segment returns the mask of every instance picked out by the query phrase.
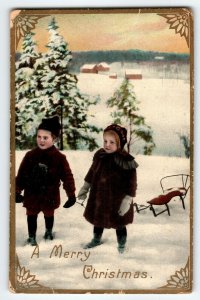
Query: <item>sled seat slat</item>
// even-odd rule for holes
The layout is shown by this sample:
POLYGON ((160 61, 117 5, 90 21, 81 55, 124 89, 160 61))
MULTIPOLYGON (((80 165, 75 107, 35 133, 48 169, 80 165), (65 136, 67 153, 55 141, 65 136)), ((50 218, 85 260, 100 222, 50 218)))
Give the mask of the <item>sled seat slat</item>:
POLYGON ((182 205, 185 210, 185 207, 184 200, 190 187, 188 177, 189 179, 189 175, 185 174, 177 174, 175 175, 171 175, 161 178, 160 183, 163 192, 164 193, 159 195, 148 201, 147 202, 150 206, 150 211, 151 209, 153 213, 155 217, 156 216, 167 211, 169 216, 170 216, 170 211, 168 203, 175 197, 179 197, 182 202, 182 205), (167 182, 174 179, 177 181, 182 184, 182 186, 176 187, 169 187, 169 182, 167 182), (158 213, 155 212, 154 205, 156 206, 160 206, 164 205, 166 208, 158 213), (168 183, 168 187, 165 188, 164 183, 168 183))

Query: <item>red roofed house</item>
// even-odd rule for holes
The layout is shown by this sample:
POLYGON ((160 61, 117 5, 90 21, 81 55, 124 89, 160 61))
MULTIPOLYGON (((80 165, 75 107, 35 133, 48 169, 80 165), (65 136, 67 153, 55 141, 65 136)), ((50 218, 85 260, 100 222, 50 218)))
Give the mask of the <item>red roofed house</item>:
POLYGON ((80 72, 83 73, 98 73, 97 65, 95 64, 85 64, 80 68, 80 72))
POLYGON ((142 79, 142 74, 141 70, 135 69, 126 69, 125 72, 125 78, 128 79, 142 79))
POLYGON ((110 68, 108 64, 104 62, 100 63, 97 65, 98 73, 99 71, 102 72, 106 72, 110 70, 110 68))
POLYGON ((109 78, 116 79, 117 79, 117 74, 115 73, 111 73, 110 75, 109 73, 109 78))

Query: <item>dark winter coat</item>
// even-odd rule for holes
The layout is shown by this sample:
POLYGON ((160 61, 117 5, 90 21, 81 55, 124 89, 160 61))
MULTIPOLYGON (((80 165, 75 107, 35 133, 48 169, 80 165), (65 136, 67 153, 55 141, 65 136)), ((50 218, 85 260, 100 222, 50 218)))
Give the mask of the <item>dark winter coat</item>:
POLYGON ((20 165, 16 179, 16 192, 19 193, 24 190, 24 201, 23 206, 29 209, 37 210, 38 209, 58 208, 60 204, 60 193, 59 188, 62 180, 63 184, 63 187, 65 190, 68 197, 75 195, 75 187, 73 175, 71 171, 70 167, 65 155, 60 152, 54 145, 48 149, 42 150, 38 147, 32 150, 27 152, 20 165))
POLYGON ((84 214, 86 220, 96 226, 106 228, 119 228, 133 222, 133 203, 127 213, 123 216, 119 216, 118 211, 122 202, 123 198, 127 195, 135 197, 137 185, 136 168, 138 165, 135 161, 133 156, 124 151, 107 154, 104 149, 100 149, 95 153, 92 164, 85 178, 85 181, 91 184, 90 192, 86 208, 84 214))

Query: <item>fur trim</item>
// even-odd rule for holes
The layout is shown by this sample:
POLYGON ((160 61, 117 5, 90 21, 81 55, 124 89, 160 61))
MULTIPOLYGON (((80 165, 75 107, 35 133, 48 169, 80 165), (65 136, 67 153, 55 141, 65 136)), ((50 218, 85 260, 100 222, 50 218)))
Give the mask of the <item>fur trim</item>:
POLYGON ((125 170, 128 170, 135 169, 139 166, 137 162, 135 161, 134 157, 124 150, 122 151, 118 151, 114 153, 108 154, 107 154, 103 148, 100 148, 95 154, 92 160, 101 159, 109 155, 112 155, 115 163, 121 168, 125 170))
POLYGON ((139 165, 138 164, 135 160, 133 156, 124 151, 122 152, 116 152, 116 154, 114 156, 114 160, 117 165, 123 169, 126 170, 136 169, 139 165))

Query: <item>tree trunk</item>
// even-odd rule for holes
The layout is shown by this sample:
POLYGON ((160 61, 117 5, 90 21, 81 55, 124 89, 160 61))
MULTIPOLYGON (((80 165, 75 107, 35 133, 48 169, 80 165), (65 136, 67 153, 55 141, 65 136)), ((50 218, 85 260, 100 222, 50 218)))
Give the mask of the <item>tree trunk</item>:
POLYGON ((61 117, 60 115, 61 119, 61 125, 60 140, 60 150, 63 150, 63 101, 60 102, 61 110, 61 117))

